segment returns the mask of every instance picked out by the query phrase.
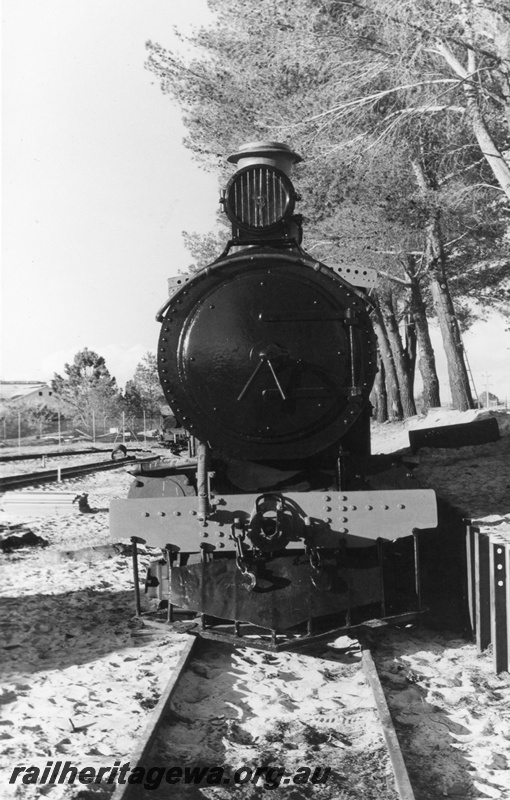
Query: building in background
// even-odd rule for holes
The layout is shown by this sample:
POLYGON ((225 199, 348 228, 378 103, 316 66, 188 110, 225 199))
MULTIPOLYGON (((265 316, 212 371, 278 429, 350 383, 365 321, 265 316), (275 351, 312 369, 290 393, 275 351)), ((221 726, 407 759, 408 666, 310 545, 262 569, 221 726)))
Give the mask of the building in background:
POLYGON ((23 407, 44 405, 50 408, 58 410, 59 406, 58 400, 48 384, 35 381, 0 381, 0 405, 7 403, 11 407, 23 406, 23 407))
POLYGON ((60 434, 62 428, 67 426, 64 407, 49 385, 40 381, 0 381, 0 439, 4 443, 8 440, 16 438, 19 444, 22 438, 31 437, 42 438, 43 434, 51 431, 60 434))

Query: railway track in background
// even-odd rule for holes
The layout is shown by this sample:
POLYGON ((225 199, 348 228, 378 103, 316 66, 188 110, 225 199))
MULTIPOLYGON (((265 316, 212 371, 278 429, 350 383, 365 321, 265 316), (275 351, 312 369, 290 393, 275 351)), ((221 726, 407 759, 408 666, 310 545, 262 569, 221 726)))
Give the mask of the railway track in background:
POLYGON ((111 452, 111 449, 92 447, 84 449, 68 450, 64 450, 56 452, 47 451, 24 453, 20 453, 0 455, 0 463, 6 463, 30 460, 41 460, 44 458, 51 459, 55 458, 70 457, 77 455, 93 454, 94 453, 98 454, 111 452))
POLYGON ((375 664, 369 649, 362 647, 357 661, 321 646, 299 651, 278 652, 239 647, 194 636, 187 642, 129 761, 129 770, 144 770, 144 776, 165 773, 158 786, 126 781, 117 784, 112 800, 152 799, 167 798, 176 790, 196 798, 197 785, 207 787, 213 783, 246 792, 246 799, 262 789, 319 783, 324 797, 376 797, 382 800, 411 800, 415 798, 375 664))
POLYGON ((145 458, 126 458, 119 460, 114 460, 102 461, 45 470, 8 476, 0 478, 0 493, 37 485, 42 483, 59 482, 79 477, 83 475, 101 471, 111 470, 132 464, 156 460, 158 456, 152 455, 145 458))
MULTIPOLYGON (((38 460, 71 457, 78 455, 107 454, 111 453, 116 444, 111 445, 113 446, 107 448, 93 447, 83 449, 55 451, 45 451, 26 453, 21 453, 0 455, 0 463, 7 463, 30 460, 38 460)), ((126 447, 127 452, 140 452, 147 451, 147 447, 126 447)))

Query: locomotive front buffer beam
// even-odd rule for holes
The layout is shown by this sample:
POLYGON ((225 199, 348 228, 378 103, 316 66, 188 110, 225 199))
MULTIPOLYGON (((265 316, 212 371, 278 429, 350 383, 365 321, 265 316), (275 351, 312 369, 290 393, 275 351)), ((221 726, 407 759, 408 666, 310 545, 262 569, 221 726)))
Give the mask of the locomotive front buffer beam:
POLYGON ((150 565, 148 584, 166 609, 169 621, 176 610, 200 614, 203 627, 229 623, 239 638, 241 624, 268 630, 275 641, 276 635, 306 625, 306 640, 326 627, 346 630, 369 619, 411 618, 421 611, 419 535, 437 526, 436 498, 433 490, 333 491, 320 492, 270 492, 263 494, 211 495, 207 515, 199 508, 197 496, 115 499, 110 506, 110 536, 114 540, 129 538, 133 541, 136 609, 141 614, 136 543, 162 549, 164 556, 150 565))

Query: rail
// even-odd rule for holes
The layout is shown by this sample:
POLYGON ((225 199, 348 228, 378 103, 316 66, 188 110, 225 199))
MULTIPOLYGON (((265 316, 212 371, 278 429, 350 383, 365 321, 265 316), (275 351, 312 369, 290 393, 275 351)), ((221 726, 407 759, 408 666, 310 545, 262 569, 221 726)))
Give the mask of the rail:
POLYGON ((48 482, 68 480, 83 475, 101 471, 110 470, 135 463, 139 463, 143 461, 153 461, 158 457, 153 455, 144 459, 126 458, 121 460, 103 461, 69 467, 57 468, 35 472, 8 476, 0 479, 0 492, 4 492, 48 482))
MULTIPOLYGON (((133 752, 130 759, 131 769, 141 766, 149 756, 163 718, 169 708, 170 702, 180 680, 188 665, 194 651, 198 650, 198 639, 191 636, 184 648, 168 682, 165 687, 157 704, 153 710, 133 752)), ((142 796, 142 790, 139 785, 127 783, 123 785, 118 784, 110 800, 128 800, 142 796)))
POLYGON ((391 716, 373 657, 369 649, 362 644, 362 667, 373 694, 382 728, 383 733, 393 770, 396 789, 400 800, 416 800, 410 781, 391 716))
MULTIPOLYGON (((111 448, 97 447, 88 447, 90 448, 72 450, 70 449, 58 451, 46 451, 26 453, 20 453, 0 455, 0 463, 7 463, 28 460, 42 460, 43 458, 52 459, 66 457, 71 457, 76 455, 95 454, 107 454, 111 452, 111 448)), ((128 448, 128 452, 139 451, 144 448, 128 448)))
MULTIPOLYGON (((193 659, 197 658, 202 666, 205 648, 211 646, 211 642, 198 636, 192 636, 184 648, 158 703, 152 712, 129 760, 130 771, 147 769, 151 754, 157 751, 157 742, 160 730, 166 729, 165 717, 167 720, 171 701, 175 694, 181 680, 189 668, 193 659)), ((361 647, 361 668, 364 672, 367 690, 373 696, 376 712, 380 723, 381 735, 393 770, 395 790, 400 800, 416 800, 410 781, 397 737, 372 655, 366 646, 361 647)), ((126 780, 123 784, 118 783, 110 800, 130 800, 143 798, 150 795, 140 783, 130 783, 126 780)), ((342 690, 340 683, 337 691, 341 694, 342 690)), ((222 646, 218 641, 213 646, 222 646)), ((337 734, 342 737, 340 729, 337 734)))

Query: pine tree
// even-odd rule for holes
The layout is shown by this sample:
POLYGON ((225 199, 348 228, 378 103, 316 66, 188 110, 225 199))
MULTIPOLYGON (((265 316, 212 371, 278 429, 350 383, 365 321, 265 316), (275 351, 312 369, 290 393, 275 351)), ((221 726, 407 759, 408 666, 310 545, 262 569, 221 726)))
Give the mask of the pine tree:
POLYGON ((104 358, 86 348, 76 354, 72 364, 65 364, 64 371, 65 377, 55 373, 51 383, 54 394, 61 400, 63 405, 73 415, 75 424, 82 426, 89 434, 94 429, 95 419, 118 413, 120 406, 120 395, 115 378, 111 376, 105 364, 104 358))
POLYGON ((159 379, 157 367, 157 358, 153 353, 147 352, 137 366, 132 380, 127 382, 124 399, 126 408, 132 416, 140 418, 145 414, 146 418, 159 418, 161 405, 166 403, 159 379))
MULTIPOLYGON (((510 120, 510 91, 508 57, 510 30, 504 2, 492 0, 490 10, 478 0, 375 0, 315 3, 310 0, 246 0, 242 15, 228 0, 209 0, 218 20, 210 29, 199 29, 191 39, 196 54, 190 61, 149 42, 149 67, 158 75, 163 90, 180 103, 188 133, 186 144, 205 167, 225 177, 224 156, 241 142, 258 138, 288 140, 307 160, 295 170, 307 223, 305 248, 327 262, 353 262, 373 267, 407 291, 410 313, 420 316, 419 343, 427 403, 439 403, 434 357, 427 331, 427 314, 438 316, 448 358, 453 400, 461 410, 472 405, 457 320, 465 284, 460 276, 467 267, 478 292, 488 275, 493 288, 503 276, 501 266, 485 272, 473 268, 482 246, 493 248, 497 265, 505 259, 504 239, 508 218, 504 202, 507 193, 505 152, 510 120), (414 259, 413 278, 404 266, 414 259)), ((394 335, 393 367, 386 362, 386 381, 392 381, 392 369, 405 370, 410 366, 394 335)), ((387 336, 382 316, 378 321, 381 355, 385 352, 387 336)), ((398 404, 394 398, 390 402, 396 414, 398 404)), ((413 408, 405 397, 407 413, 413 408)))

